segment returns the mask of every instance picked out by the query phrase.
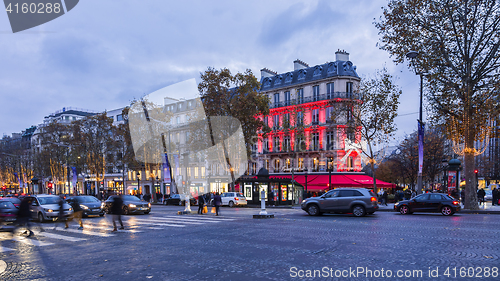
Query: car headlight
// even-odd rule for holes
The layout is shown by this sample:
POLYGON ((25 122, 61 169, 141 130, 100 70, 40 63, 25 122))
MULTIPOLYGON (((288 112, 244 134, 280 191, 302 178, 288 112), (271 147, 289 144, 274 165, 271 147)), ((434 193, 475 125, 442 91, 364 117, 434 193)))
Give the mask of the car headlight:
POLYGON ((101 208, 104 208, 105 204, 105 202, 102 202, 101 204, 101 208))
POLYGON ((134 208, 137 206, 134 204, 129 204, 129 207, 134 208))
POLYGON ((45 211, 49 212, 53 212, 53 210, 51 209, 45 209, 45 211))
POLYGON ((148 203, 148 207, 151 207, 151 203, 148 203))
POLYGON ((87 206, 83 205, 80 204, 80 206, 81 208, 86 210, 89 209, 87 206))
POLYGON ((394 206, 398 206, 400 203, 398 201, 397 204, 396 202, 394 206))

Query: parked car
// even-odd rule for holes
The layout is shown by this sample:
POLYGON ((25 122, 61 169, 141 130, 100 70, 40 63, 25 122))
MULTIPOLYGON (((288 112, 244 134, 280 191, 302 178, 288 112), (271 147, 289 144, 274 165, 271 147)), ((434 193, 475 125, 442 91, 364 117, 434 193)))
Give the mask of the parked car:
MULTIPOLYGON (((56 195, 49 195, 41 194, 28 197, 31 202, 30 209, 31 217, 38 220, 39 222, 43 222, 46 220, 56 221, 59 215, 59 204, 60 197, 56 195)), ((68 217, 72 216, 73 212, 72 208, 69 204, 65 203, 63 205, 63 216, 68 217)))
POLYGON ((19 208, 21 201, 21 199, 13 197, 7 197, 0 199, 0 202, 5 201, 10 201, 15 207, 19 208))
POLYGON ((247 201, 243 194, 242 193, 234 192, 226 192, 221 195, 222 205, 227 205, 230 207, 232 207, 236 205, 240 206, 244 206, 247 205, 247 201))
POLYGON ((484 197, 486 201, 491 200, 492 200, 492 190, 488 189, 485 189, 485 197, 484 197))
POLYGON ((12 222, 16 220, 16 217, 19 210, 11 201, 5 200, 0 200, 0 222, 12 222))
POLYGON ((394 205, 394 210, 401 213, 402 215, 411 214, 414 212, 439 212, 446 216, 452 215, 457 212, 461 209, 459 201, 450 196, 446 194, 434 193, 425 193, 417 196, 409 200, 400 201, 394 205))
POLYGON ((351 213, 357 217, 365 216, 367 214, 372 214, 379 209, 376 195, 370 190, 362 188, 340 188, 332 190, 321 196, 304 199, 301 204, 302 209, 312 216, 320 215, 324 213, 351 213))
MULTIPOLYGON (((151 204, 132 195, 122 195, 123 205, 123 214, 125 215, 138 213, 149 214, 151 210, 151 204)), ((109 197, 103 204, 104 211, 109 214, 110 213, 112 204, 114 200, 119 195, 114 195, 109 197)))
POLYGON ((82 215, 83 217, 92 216, 104 216, 104 211, 102 207, 103 203, 95 197, 93 196, 79 195, 81 196, 71 196, 66 199, 66 202, 71 203, 71 201, 75 201, 79 204, 83 211, 82 215))
MULTIPOLYGON (((185 204, 185 196, 183 195, 177 194, 173 194, 168 198, 164 200, 163 204, 168 205, 180 205, 184 206, 185 204)), ((191 197, 190 198, 190 205, 192 206, 197 205, 197 201, 195 198, 191 197)))

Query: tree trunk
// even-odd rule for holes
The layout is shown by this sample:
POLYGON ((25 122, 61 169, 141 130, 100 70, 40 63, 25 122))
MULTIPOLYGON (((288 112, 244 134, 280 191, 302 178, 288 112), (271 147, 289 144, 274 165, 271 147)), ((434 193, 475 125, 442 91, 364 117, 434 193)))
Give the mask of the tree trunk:
POLYGON ((376 177, 375 172, 374 163, 373 159, 370 160, 373 160, 369 162, 371 162, 371 166, 373 178, 373 191, 375 194, 379 194, 378 193, 376 182, 376 177))
MULTIPOLYGON (((477 210, 479 209, 478 202, 477 193, 477 189, 474 171, 475 166, 474 159, 474 152, 469 152, 464 154, 464 173, 466 182, 465 191, 465 196, 464 209, 477 210)), ((457 179, 458 186, 460 183, 460 179, 457 179)))

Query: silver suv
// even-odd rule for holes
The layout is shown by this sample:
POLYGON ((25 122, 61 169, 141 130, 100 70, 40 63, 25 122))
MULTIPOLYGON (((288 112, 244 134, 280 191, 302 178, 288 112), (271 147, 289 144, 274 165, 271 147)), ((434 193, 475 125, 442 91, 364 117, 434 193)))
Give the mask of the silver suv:
MULTIPOLYGON (((31 201, 30 209, 31 217, 38 220, 39 222, 43 222, 46 220, 57 220, 59 213, 59 201, 62 200, 59 196, 53 195, 43 195, 41 194, 39 195, 30 196, 29 200, 31 201)), ((64 217, 68 217, 73 214, 73 210, 71 206, 64 201, 63 208, 63 213, 64 217)))
POLYGON ((321 196, 304 199, 301 204, 301 208, 306 211, 309 215, 313 216, 320 215, 326 212, 331 213, 351 213, 357 217, 364 216, 367 214, 372 214, 378 210, 377 197, 372 191, 362 188, 341 188, 332 190, 321 196))

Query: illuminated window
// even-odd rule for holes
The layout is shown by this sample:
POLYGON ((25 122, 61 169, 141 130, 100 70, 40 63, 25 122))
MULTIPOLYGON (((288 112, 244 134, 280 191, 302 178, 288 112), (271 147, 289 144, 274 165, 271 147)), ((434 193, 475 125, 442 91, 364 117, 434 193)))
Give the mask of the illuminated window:
POLYGON ((315 172, 319 171, 319 162, 318 158, 313 158, 313 171, 315 172))
POLYGON ((298 158, 298 168, 299 170, 303 170, 304 168, 304 159, 302 158, 298 158))
POLYGON ((286 167, 286 169, 290 169, 291 167, 291 162, 290 158, 287 158, 285 163, 286 167))
POLYGON ((265 161, 265 167, 269 172, 269 161, 267 158, 265 161))
POLYGON ((327 170, 329 171, 333 171, 333 157, 328 157, 327 160, 327 170))
POLYGON ((352 170, 354 166, 353 164, 354 160, 353 162, 353 156, 352 158, 351 156, 347 158, 347 162, 346 165, 349 170, 352 170))
POLYGON ((275 159, 274 162, 274 171, 275 173, 279 172, 280 166, 280 159, 275 159))

